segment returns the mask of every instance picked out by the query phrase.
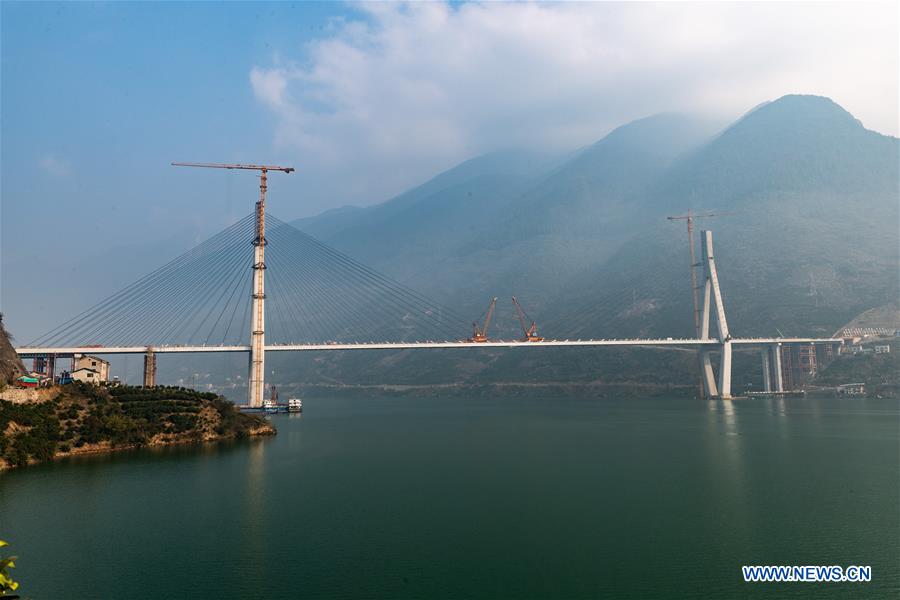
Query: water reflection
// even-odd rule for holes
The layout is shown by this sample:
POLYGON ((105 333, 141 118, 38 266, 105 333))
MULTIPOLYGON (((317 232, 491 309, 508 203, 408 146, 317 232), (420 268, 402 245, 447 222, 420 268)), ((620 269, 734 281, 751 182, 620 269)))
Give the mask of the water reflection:
POLYGON ((734 436, 738 435, 737 428, 737 418, 735 410, 734 401, 730 399, 722 399, 720 402, 724 416, 724 420, 726 427, 726 434, 729 435, 734 436))
MULTIPOLYGON (((708 456, 710 475, 713 481, 713 493, 717 496, 711 500, 713 504, 729 505, 742 504, 742 499, 746 497, 745 460, 741 427, 742 423, 736 401, 729 399, 720 399, 708 401, 708 456)), ((729 526, 749 528, 748 514, 741 512, 731 516, 732 522, 729 526)))
POLYGON ((267 532, 268 514, 266 496, 266 439, 250 439, 248 443, 246 458, 246 470, 245 489, 242 497, 244 501, 240 518, 242 545, 241 571, 244 576, 263 576, 266 565, 265 557, 267 553, 267 532))
POLYGON ((249 449, 247 455, 248 466, 247 473, 247 496, 249 503, 248 509, 261 505, 265 494, 265 439, 251 439, 249 442, 249 449))
POLYGON ((775 403, 777 407, 779 416, 783 417, 787 416, 785 397, 784 396, 780 396, 775 398, 775 403))

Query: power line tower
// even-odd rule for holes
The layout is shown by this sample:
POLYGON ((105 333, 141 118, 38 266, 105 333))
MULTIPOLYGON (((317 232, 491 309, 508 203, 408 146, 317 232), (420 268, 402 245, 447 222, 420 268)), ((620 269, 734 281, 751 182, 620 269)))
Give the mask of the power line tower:
POLYGON ((295 168, 267 165, 195 163, 172 162, 172 166, 249 170, 260 171, 260 196, 256 206, 256 235, 253 241, 254 249, 251 320, 250 360, 249 371, 248 404, 252 407, 262 407, 265 390, 264 364, 265 357, 265 247, 267 243, 265 235, 265 205, 267 186, 267 171, 293 172, 295 168))
MULTIPOLYGON (((697 219, 709 218, 734 214, 730 212, 694 214, 690 208, 686 215, 668 216, 666 220, 675 221, 686 221, 689 246, 691 286, 693 312, 693 320, 695 328, 695 334, 699 340, 701 336, 701 319, 699 301, 699 289, 697 281, 697 274, 696 269, 703 265, 697 262, 696 258, 694 236, 694 220, 697 219)), ((700 398, 705 397, 702 374, 701 372, 699 383, 700 398)))

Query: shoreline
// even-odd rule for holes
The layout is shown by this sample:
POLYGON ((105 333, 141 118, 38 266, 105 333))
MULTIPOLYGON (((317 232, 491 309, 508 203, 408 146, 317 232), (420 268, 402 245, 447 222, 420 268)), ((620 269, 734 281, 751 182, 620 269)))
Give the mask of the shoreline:
POLYGON ((27 398, 24 394, 0 401, 0 471, 43 463, 68 457, 111 453, 134 449, 223 442, 229 440, 275 435, 277 431, 271 422, 257 416, 241 413, 234 404, 222 396, 183 388, 162 386, 150 388, 123 386, 101 387, 88 384, 74 384, 49 388, 27 398))
MULTIPOLYGON (((267 426, 257 428, 249 432, 246 437, 240 437, 233 435, 227 435, 211 438, 199 438, 187 436, 174 439, 156 440, 143 444, 113 445, 109 442, 104 442, 89 444, 63 452, 58 450, 50 459, 43 460, 31 459, 26 466, 33 466, 61 460, 68 458, 109 454, 133 450, 152 448, 162 448, 178 446, 203 445, 212 445, 244 439, 271 437, 277 435, 277 430, 269 423, 267 426)), ((0 458, 0 474, 6 471, 10 471, 22 468, 21 466, 10 464, 0 458)))

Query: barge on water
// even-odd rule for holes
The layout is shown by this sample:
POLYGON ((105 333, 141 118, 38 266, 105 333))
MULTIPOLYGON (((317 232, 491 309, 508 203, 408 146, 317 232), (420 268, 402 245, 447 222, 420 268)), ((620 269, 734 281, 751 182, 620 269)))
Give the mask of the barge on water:
POLYGON ((780 398, 791 397, 803 397, 807 394, 806 390, 793 390, 791 391, 754 391, 746 392, 746 396, 751 397, 761 397, 765 398, 772 397, 780 398))
POLYGON ((290 398, 286 404, 279 403, 273 400, 264 400, 262 406, 258 407, 252 407, 248 405, 239 405, 238 407, 241 411, 251 413, 281 414, 286 413, 298 413, 302 412, 302 400, 298 398, 290 398))

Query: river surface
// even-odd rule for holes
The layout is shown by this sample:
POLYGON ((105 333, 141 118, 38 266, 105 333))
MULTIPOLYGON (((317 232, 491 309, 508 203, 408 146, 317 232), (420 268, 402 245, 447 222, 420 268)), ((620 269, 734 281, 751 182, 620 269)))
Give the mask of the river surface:
POLYGON ((711 402, 674 398, 630 399, 550 397, 465 398, 355 397, 304 400, 304 414, 272 417, 280 433, 274 438, 211 446, 145 450, 67 460, 0 474, 0 533, 20 558, 15 572, 28 598, 568 598, 899 597, 900 591, 900 409, 896 400, 816 398, 711 402), (739 569, 744 564, 872 566, 873 582, 865 584, 744 584, 739 569))

